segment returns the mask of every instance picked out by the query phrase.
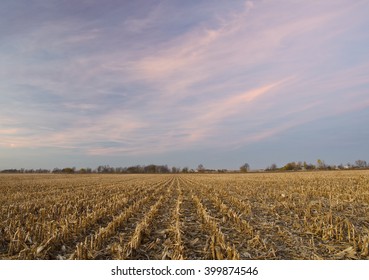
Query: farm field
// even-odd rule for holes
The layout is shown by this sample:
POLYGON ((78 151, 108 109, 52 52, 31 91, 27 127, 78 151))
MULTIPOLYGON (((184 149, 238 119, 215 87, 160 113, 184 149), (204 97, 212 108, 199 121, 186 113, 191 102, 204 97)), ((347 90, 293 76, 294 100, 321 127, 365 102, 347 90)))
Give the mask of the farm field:
POLYGON ((257 260, 292 259, 369 259, 369 171, 331 171, 321 172, 222 174, 111 175, 93 174, 86 175, 28 174, 0 174, 0 259, 191 259, 253 259, 257 260))

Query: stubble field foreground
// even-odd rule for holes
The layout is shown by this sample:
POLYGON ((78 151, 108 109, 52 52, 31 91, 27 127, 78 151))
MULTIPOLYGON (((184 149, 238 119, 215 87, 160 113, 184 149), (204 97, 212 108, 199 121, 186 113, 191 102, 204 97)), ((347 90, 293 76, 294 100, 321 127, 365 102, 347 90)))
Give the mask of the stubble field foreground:
POLYGON ((92 174, 86 175, 6 175, 0 175, 0 259, 197 259, 369 259, 369 171, 335 171, 329 172, 271 173, 247 174, 109 175, 92 174))

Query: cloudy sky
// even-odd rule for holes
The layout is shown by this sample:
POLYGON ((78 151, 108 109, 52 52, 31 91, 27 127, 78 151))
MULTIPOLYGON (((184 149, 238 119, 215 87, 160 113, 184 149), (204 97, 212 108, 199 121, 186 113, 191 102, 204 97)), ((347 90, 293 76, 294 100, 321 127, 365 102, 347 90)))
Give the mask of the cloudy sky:
POLYGON ((319 158, 330 164, 353 162, 358 159, 369 160, 369 1, 351 0, 313 1, 279 0, 231 1, 199 0, 193 1, 171 0, 164 1, 82 0, 0 0, 0 169, 13 168, 95 167, 101 164, 116 166, 159 164, 195 168, 201 163, 207 168, 237 168, 246 162, 253 168, 262 168, 274 163, 281 165, 290 161, 305 161, 314 163, 319 158))

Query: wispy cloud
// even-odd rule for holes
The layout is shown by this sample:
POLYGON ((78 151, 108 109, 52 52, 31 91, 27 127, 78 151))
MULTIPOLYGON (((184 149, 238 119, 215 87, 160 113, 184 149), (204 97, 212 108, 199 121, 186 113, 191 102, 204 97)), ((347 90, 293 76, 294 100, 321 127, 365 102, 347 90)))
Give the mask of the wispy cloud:
POLYGON ((303 127, 321 119, 353 114, 368 107, 367 99, 369 62, 367 50, 369 39, 365 32, 368 21, 365 11, 369 8, 367 1, 334 1, 297 3, 289 0, 279 2, 267 1, 221 2, 206 1, 192 2, 170 2, 160 1, 143 6, 138 4, 109 1, 103 9, 98 1, 69 4, 37 1, 38 17, 34 10, 26 11, 21 0, 12 3, 0 3, 0 10, 10 11, 1 20, 0 37, 6 38, 0 46, 0 92, 0 146, 13 150, 17 148, 49 148, 73 150, 87 157, 93 155, 163 155, 170 152, 212 149, 226 153, 231 150, 242 149, 278 136, 286 135, 296 127, 303 127), (12 33, 4 26, 11 26, 12 33))

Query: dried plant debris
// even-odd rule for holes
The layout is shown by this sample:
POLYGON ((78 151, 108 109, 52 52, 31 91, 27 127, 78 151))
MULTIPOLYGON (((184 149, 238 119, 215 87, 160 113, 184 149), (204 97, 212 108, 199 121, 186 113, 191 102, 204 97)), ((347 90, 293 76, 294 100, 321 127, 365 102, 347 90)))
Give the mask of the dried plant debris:
POLYGON ((239 174, 213 174, 115 175, 100 174, 82 175, 16 175, 2 174, 0 178, 0 259, 153 259, 157 260, 208 259, 345 259, 362 260, 369 259, 369 171, 364 171, 239 174))

